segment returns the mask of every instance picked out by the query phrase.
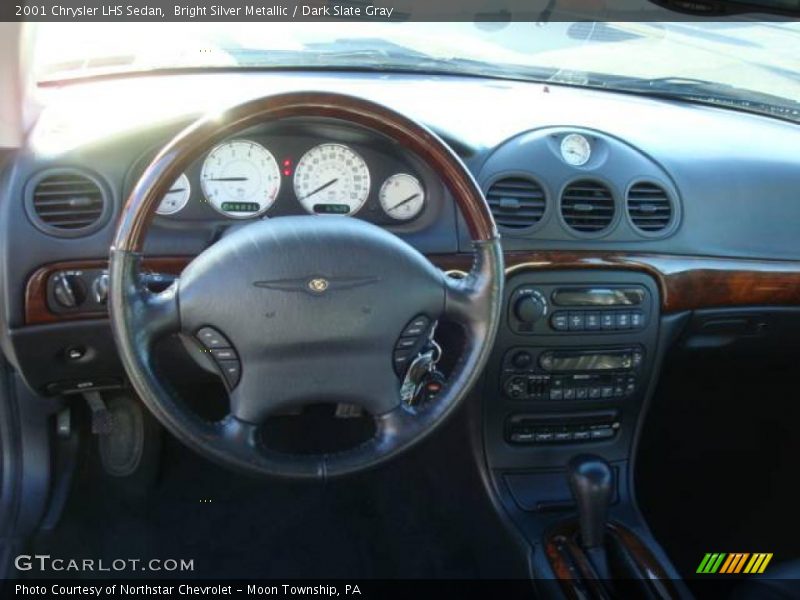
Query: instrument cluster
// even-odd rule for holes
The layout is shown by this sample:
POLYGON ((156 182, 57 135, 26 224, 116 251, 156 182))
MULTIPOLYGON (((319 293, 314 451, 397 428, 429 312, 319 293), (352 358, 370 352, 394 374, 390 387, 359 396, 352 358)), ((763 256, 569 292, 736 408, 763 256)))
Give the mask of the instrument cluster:
POLYGON ((167 220, 247 219, 262 218, 291 214, 354 216, 388 226, 412 223, 430 211, 430 207, 442 193, 441 186, 418 160, 369 132, 347 131, 343 127, 327 125, 314 135, 307 127, 297 131, 281 130, 251 131, 224 141, 214 147, 176 180, 157 208, 157 214, 167 220))

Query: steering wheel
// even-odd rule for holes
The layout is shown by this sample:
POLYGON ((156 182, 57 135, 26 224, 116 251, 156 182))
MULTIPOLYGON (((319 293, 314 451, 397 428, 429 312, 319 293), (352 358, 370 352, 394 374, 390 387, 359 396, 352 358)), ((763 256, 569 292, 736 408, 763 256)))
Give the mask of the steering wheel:
POLYGON ((191 448, 224 465, 256 474, 300 478, 328 478, 373 467, 420 442, 464 400, 486 364, 499 324, 504 276, 502 252, 494 220, 480 189, 460 159, 436 135, 423 126, 379 104, 346 95, 306 92, 277 95, 247 102, 218 115, 199 120, 174 138, 148 165, 124 206, 110 255, 110 320, 123 365, 141 400, 169 431, 191 448), (147 290, 138 274, 146 232, 159 201, 189 164, 224 138, 255 125, 298 117, 327 117, 373 130, 413 152, 437 173, 458 204, 474 243, 474 266, 462 280, 448 277, 415 249, 391 233, 359 219, 315 216, 285 217, 256 221, 232 232, 194 258, 171 287, 157 294, 147 290), (269 449, 260 426, 273 412, 322 400, 359 405, 375 419, 375 436, 351 449, 327 454, 289 454, 269 449), (205 344, 208 352, 228 360, 229 415, 211 423, 189 409, 153 367, 153 346, 161 337, 180 332, 205 344), (400 338, 443 317, 463 326, 466 345, 436 400, 416 408, 400 400, 402 369, 397 369, 395 347, 400 338))

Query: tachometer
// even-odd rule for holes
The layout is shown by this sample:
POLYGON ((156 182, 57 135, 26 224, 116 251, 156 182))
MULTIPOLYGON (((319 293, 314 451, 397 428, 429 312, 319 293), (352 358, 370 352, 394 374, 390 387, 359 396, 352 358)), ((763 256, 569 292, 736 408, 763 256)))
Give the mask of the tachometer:
POLYGON ((189 180, 185 173, 176 180, 164 196, 155 212, 160 215, 172 215, 182 210, 187 204, 190 198, 191 192, 191 188, 189 180))
POLYGON ((382 185, 379 194, 379 201, 386 214, 396 220, 408 220, 418 216, 424 207, 425 197, 423 188, 419 181, 411 175, 404 173, 398 173, 389 177, 382 185))
POLYGON ((246 218, 262 214, 272 206, 279 192, 281 180, 279 167, 272 153, 258 143, 246 140, 233 140, 216 146, 209 154, 203 164, 201 175, 201 184, 206 198, 215 209, 229 217, 238 218, 246 218))
POLYGON ((366 203, 370 187, 370 172, 365 162, 353 149, 341 144, 327 143, 316 146, 304 154, 297 164, 294 176, 294 189, 299 202, 311 214, 323 214, 352 215, 366 203))

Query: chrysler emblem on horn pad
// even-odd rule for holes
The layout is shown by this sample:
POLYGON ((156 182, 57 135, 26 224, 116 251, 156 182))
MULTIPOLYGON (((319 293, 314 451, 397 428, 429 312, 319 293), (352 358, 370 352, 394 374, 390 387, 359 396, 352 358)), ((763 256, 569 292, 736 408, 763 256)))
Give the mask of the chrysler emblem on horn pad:
POLYGON ((381 279, 378 277, 373 276, 351 277, 342 277, 328 278, 316 276, 311 278, 283 279, 260 281, 253 282, 253 286, 269 289, 296 292, 305 292, 318 295, 328 291, 347 289, 363 286, 376 283, 381 279))
POLYGON ((308 288, 313 292, 317 293, 321 293, 328 289, 329 283, 327 279, 321 278, 312 278, 308 283, 308 288))

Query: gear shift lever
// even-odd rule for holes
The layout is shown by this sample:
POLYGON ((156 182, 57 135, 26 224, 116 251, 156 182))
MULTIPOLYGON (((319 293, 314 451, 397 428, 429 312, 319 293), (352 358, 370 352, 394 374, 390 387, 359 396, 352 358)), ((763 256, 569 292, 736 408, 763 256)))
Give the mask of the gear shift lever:
POLYGON ((578 509, 580 526, 581 544, 601 578, 607 577, 607 562, 603 543, 609 508, 612 499, 614 479, 612 469, 604 459, 593 455, 579 455, 570 460, 568 467, 569 484, 578 509))

